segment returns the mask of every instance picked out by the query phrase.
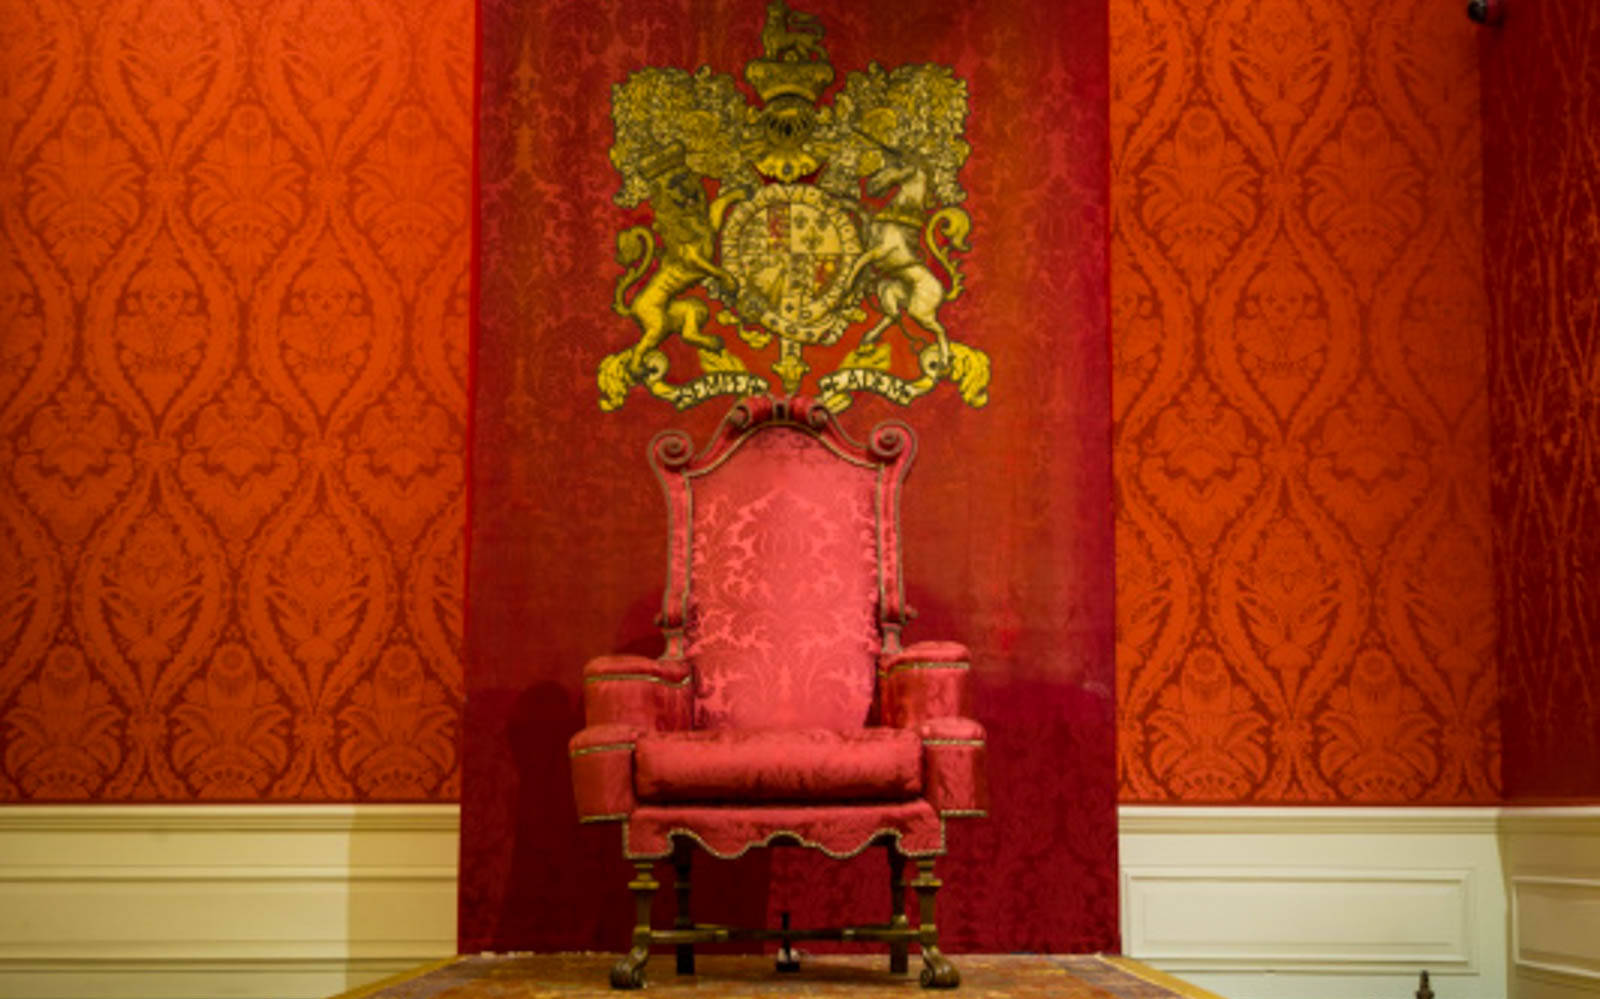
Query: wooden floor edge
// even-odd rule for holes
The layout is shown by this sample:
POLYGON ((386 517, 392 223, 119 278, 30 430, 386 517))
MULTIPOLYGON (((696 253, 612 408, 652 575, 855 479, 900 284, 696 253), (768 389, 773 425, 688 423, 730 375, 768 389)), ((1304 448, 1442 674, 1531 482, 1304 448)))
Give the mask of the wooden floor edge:
POLYGON ((1163 987, 1187 999, 1223 999, 1216 994, 1175 977, 1134 959, 1118 955, 1096 955, 1102 960, 1134 976, 1163 987))
POLYGON ((390 975, 378 980, 329 997, 327 999, 364 999, 390 987, 418 978, 431 972, 455 963, 461 959, 460 954, 426 963, 413 968, 390 975))

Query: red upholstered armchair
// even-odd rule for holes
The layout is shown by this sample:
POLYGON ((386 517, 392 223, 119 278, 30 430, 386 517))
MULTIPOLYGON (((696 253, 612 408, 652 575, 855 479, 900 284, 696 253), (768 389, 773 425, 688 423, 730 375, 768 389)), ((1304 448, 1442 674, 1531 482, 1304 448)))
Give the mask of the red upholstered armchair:
POLYGON ((916 444, 910 429, 897 421, 878 424, 865 447, 845 435, 825 407, 803 398, 752 397, 735 405, 707 446, 696 455, 687 434, 668 430, 651 441, 650 458, 668 505, 668 572, 660 621, 667 645, 660 659, 615 655, 589 661, 583 673, 586 726, 569 743, 574 789, 582 822, 620 822, 637 910, 631 950, 611 971, 613 987, 640 987, 652 944, 675 946, 679 974, 694 972, 694 944, 739 939, 780 939, 779 967, 793 966, 792 939, 849 939, 887 942, 892 972, 906 972, 910 942, 921 945, 924 987, 954 987, 960 976, 937 947, 934 858, 945 852, 945 821, 985 813, 984 729, 971 717, 967 650, 951 641, 901 646, 900 633, 909 616, 901 573, 898 499, 916 444), (843 859, 880 844, 887 850, 892 905, 883 923, 831 929, 737 929, 694 924, 689 915, 689 875, 694 848, 728 859, 760 846, 806 846, 843 859), (655 860, 671 857, 675 866, 678 915, 671 930, 651 928, 655 860), (920 925, 911 927, 904 906, 906 860, 914 863, 920 925))

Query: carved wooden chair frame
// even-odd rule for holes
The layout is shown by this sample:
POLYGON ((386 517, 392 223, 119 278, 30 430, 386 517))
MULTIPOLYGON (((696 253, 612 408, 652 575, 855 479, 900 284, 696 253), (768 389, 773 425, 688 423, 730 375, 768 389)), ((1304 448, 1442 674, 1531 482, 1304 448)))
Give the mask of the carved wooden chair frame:
MULTIPOLYGON (((832 850, 800 828, 776 828, 728 853, 717 850, 685 822, 674 822, 671 808, 648 808, 633 801, 630 790, 621 802, 590 791, 602 774, 613 788, 631 777, 632 744, 583 739, 580 732, 571 751, 581 822, 621 821, 624 853, 634 868, 628 887, 636 899, 631 948, 611 969, 610 984, 619 989, 640 988, 653 945, 674 947, 678 974, 694 974, 696 944, 776 940, 779 970, 797 970, 794 942, 812 940, 883 942, 889 946, 889 970, 897 975, 908 971, 910 944, 918 944, 922 956, 921 985, 932 988, 956 987, 961 977, 940 949, 937 924, 935 858, 946 852, 945 819, 984 816, 984 807, 943 807, 936 802, 908 828, 885 827, 845 851, 832 850), (808 929, 791 928, 787 912, 778 928, 741 928, 695 922, 691 909, 693 853, 697 845, 716 856, 737 857, 753 847, 805 845, 841 859, 880 845, 887 853, 889 907, 885 921, 861 925, 808 929), (654 865, 668 858, 673 865, 676 912, 671 928, 655 928, 650 921, 653 902, 660 887, 654 865), (907 887, 915 892, 918 922, 912 926, 905 905, 907 887)), ((950 643, 929 643, 902 650, 900 632, 914 612, 906 605, 899 539, 900 489, 915 452, 915 436, 902 422, 878 423, 864 445, 846 435, 826 408, 810 399, 757 396, 736 403, 704 449, 696 453, 690 436, 680 430, 663 431, 652 440, 648 456, 668 505, 668 571, 659 623, 667 646, 661 658, 605 657, 585 669, 585 703, 590 725, 609 720, 598 699, 624 683, 652 685, 637 690, 687 717, 694 679, 685 648, 690 599, 695 479, 719 467, 751 436, 775 426, 804 431, 840 459, 874 471, 878 567, 877 623, 882 642, 872 714, 893 713, 888 690, 913 690, 912 684, 945 684, 948 691, 934 695, 955 710, 970 710, 965 649, 950 643), (937 654, 920 657, 916 653, 925 647, 937 654)), ((982 740, 924 738, 925 752, 967 751, 976 788, 982 785, 982 740)))

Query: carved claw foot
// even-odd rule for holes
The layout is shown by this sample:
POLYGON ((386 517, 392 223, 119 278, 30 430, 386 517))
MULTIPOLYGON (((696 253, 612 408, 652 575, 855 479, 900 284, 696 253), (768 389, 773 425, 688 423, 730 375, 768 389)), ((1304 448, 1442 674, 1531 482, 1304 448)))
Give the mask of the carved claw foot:
POLYGON ((942 954, 937 948, 925 946, 922 951, 924 964, 920 976, 920 983, 923 988, 934 989, 945 989, 958 987, 960 983, 960 976, 957 970, 942 954))
POLYGON ((610 985, 616 989, 638 989, 644 986, 644 966, 649 956, 649 948, 635 947, 613 965, 610 974, 610 985))

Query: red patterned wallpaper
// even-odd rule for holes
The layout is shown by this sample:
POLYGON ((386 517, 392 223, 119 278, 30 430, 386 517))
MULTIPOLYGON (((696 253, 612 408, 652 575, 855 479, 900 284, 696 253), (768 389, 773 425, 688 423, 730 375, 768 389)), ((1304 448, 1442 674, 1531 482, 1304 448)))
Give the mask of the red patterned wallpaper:
MULTIPOLYGON (((0 371, 0 799, 454 798, 459 669, 471 4, 129 1, 95 9, 46 0, 16 0, 0 35, 4 79, 0 371)), ((1484 467, 1487 456, 1477 213, 1478 120, 1472 31, 1455 4, 1350 0, 1111 0, 1113 185, 1122 798, 1135 801, 1467 801, 1493 798, 1498 760, 1484 467)), ((1509 773, 1534 773, 1536 720, 1570 706, 1594 664, 1532 656, 1558 647, 1594 654, 1557 590, 1527 591, 1530 557, 1500 571, 1520 607, 1507 639, 1509 773)), ((1562 513, 1523 487, 1532 443, 1497 451, 1507 542, 1571 551, 1583 534, 1550 534, 1562 513)), ((1545 378, 1557 355, 1510 354, 1504 332, 1496 342, 1497 391, 1545 378)), ((1547 390, 1507 404, 1507 426, 1538 426, 1570 396, 1547 390)), ((1540 106, 1528 80, 1516 104, 1489 105, 1492 123, 1540 106)), ((1563 204, 1582 210, 1582 187, 1569 181, 1563 204)))
POLYGON ((1508 800, 1595 800, 1600 794, 1600 544, 1600 58, 1600 5, 1549 0, 1516 0, 1503 27, 1485 33, 1483 55, 1487 269, 1493 311, 1490 370, 1495 436, 1493 491, 1496 517, 1497 591, 1502 610, 1499 655, 1503 691, 1504 787, 1508 800))
POLYGON ((1134 802, 1367 803, 1495 801, 1499 753, 1488 465, 1476 31, 1455 2, 1347 0, 1111 0, 1114 407, 1116 417, 1118 680, 1121 799, 1134 802))
POLYGON ((0 800, 454 799, 459 783, 455 743, 459 707, 473 5, 467 0, 121 0, 104 4, 11 0, 0 17, 3 252, 0 267, 0 800))

